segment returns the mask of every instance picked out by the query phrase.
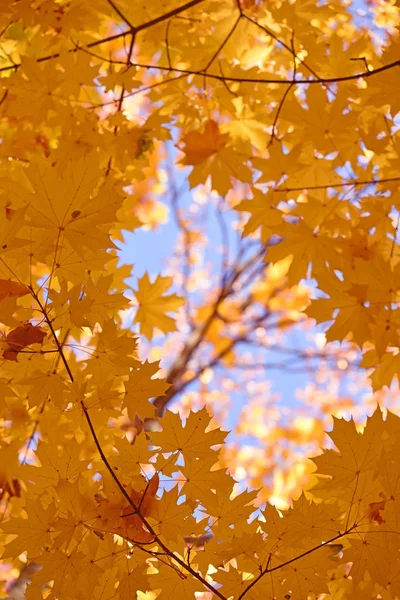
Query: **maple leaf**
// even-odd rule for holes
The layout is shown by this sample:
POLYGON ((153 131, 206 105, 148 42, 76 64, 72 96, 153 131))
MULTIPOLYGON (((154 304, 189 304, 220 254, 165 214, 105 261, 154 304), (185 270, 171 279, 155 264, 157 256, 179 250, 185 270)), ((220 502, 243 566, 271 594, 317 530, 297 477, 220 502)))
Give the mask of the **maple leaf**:
POLYGON ((21 283, 8 280, 0 280, 0 301, 5 298, 16 297, 20 297, 29 294, 29 289, 21 283))
POLYGON ((65 383, 61 375, 51 368, 39 370, 39 368, 36 370, 32 370, 30 374, 24 379, 24 386, 27 391, 28 389, 28 402, 30 407, 39 406, 43 403, 43 398, 51 397, 54 403, 55 404, 61 406, 63 403, 63 395, 66 389, 65 383))
POLYGON ((146 574, 146 571, 142 565, 138 565, 136 568, 127 571, 123 576, 119 583, 118 590, 119 596, 122 600, 122 598, 134 598, 138 591, 145 592, 149 587, 149 579, 146 574))
POLYGON ((39 491, 57 485, 60 479, 70 480, 76 477, 80 470, 88 462, 81 461, 79 455, 81 451, 78 444, 73 438, 64 449, 55 453, 54 448, 51 444, 42 442, 39 443, 35 453, 40 461, 40 466, 27 465, 27 469, 29 473, 29 480, 35 485, 35 490, 39 491))
POLYGON ((387 352, 378 360, 377 356, 372 365, 368 364, 372 356, 364 355, 363 366, 373 366, 375 367, 371 375, 371 383, 374 391, 378 390, 385 386, 389 387, 392 381, 395 376, 399 377, 400 369, 400 353, 387 352))
POLYGON ((183 536, 183 528, 187 532, 191 530, 194 524, 190 523, 190 519, 192 512, 190 505, 186 504, 178 504, 178 497, 179 495, 177 490, 172 490, 169 492, 164 492, 163 496, 154 506, 149 519, 155 530, 161 534, 165 539, 169 539, 173 541, 181 541, 183 536))
POLYGON ((274 203, 274 198, 270 196, 262 194, 259 190, 256 190, 253 199, 240 202, 234 209, 251 213, 251 216, 243 229, 243 235, 248 235, 261 226, 263 230, 263 241, 270 237, 271 233, 283 224, 283 216, 274 203))
POLYGON ((161 564, 158 575, 154 577, 153 584, 160 592, 158 596, 160 599, 171 600, 176 598, 189 599, 196 598, 195 593, 205 591, 202 584, 190 577, 186 577, 182 571, 182 567, 174 564, 174 569, 167 568, 161 564), (176 576, 178 572, 180 575, 176 576))
MULTIPOLYGON (((90 486, 84 478, 78 476, 78 485, 66 479, 60 479, 57 484, 56 488, 58 497, 62 499, 61 503, 63 508, 68 511, 68 522, 72 527, 74 532, 77 526, 85 527, 89 526, 94 527, 99 519, 98 512, 98 507, 94 498, 90 494, 91 491, 90 486)), ((60 534, 56 536, 58 545, 61 543, 60 534)))
POLYGON ((151 284, 148 274, 147 273, 138 281, 138 290, 134 293, 139 305, 135 318, 135 322, 139 322, 141 331, 148 339, 152 338, 155 327, 164 333, 167 333, 174 330, 175 322, 173 318, 167 315, 167 313, 176 311, 182 306, 184 301, 175 294, 164 295, 172 284, 172 278, 159 276, 151 284))
POLYGON ((205 509, 209 515, 210 513, 213 532, 223 537, 228 535, 230 528, 233 526, 238 529, 249 519, 252 512, 254 512, 255 508, 253 503, 258 493, 245 491, 235 497, 231 497, 233 490, 228 488, 209 495, 205 509))
POLYGON ((280 234, 284 236, 283 240, 275 246, 268 250, 268 260, 276 262, 285 258, 290 254, 292 257, 292 262, 288 272, 288 280, 290 286, 297 284, 301 279, 306 278, 308 269, 311 263, 313 269, 321 270, 323 274, 327 270, 326 265, 327 261, 335 257, 335 244, 326 236, 316 234, 305 222, 301 221, 297 224, 293 225, 286 223, 279 228, 280 234))
POLYGON ((206 457, 210 450, 211 446, 221 444, 226 437, 227 433, 217 429, 207 430, 211 420, 205 408, 195 413, 190 414, 184 427, 182 421, 178 414, 167 411, 162 420, 163 432, 151 432, 151 438, 154 443, 162 448, 164 452, 178 452, 182 453, 184 457, 206 457))
POLYGON ((183 139, 185 158, 182 160, 182 164, 195 166, 200 164, 216 153, 225 146, 230 136, 226 134, 221 134, 217 123, 210 119, 206 124, 203 132, 194 131, 185 135, 183 139))
POLYGON ((211 175, 212 183, 213 187, 224 195, 231 187, 232 184, 231 177, 248 182, 251 180, 251 173, 239 158, 232 147, 227 147, 227 143, 229 139, 229 134, 221 134, 217 123, 210 119, 205 126, 204 132, 190 132, 183 137, 184 146, 183 150, 186 155, 182 162, 184 165, 192 165, 195 167, 189 177, 192 187, 205 182, 208 176, 211 175))
POLYGON ((51 309, 53 312, 53 320, 58 319, 56 324, 58 328, 71 326, 82 327, 89 326, 92 324, 88 319, 88 313, 90 313, 94 303, 93 299, 85 295, 84 291, 80 285, 76 285, 69 291, 66 282, 62 282, 60 292, 56 294, 55 290, 50 290, 49 297, 51 300, 51 309), (57 319, 56 313, 62 314, 57 319), (60 322, 60 318, 67 322, 60 322))
POLYGON ((307 314, 315 319, 319 322, 327 320, 327 313, 332 315, 333 311, 338 311, 334 322, 328 330, 326 336, 328 341, 338 340, 342 341, 348 336, 361 347, 369 338, 369 327, 371 320, 370 316, 364 305, 351 295, 338 292, 334 300, 322 298, 311 302, 311 304, 307 309, 307 314))
POLYGON ((127 439, 122 439, 116 438, 114 441, 114 446, 118 452, 118 455, 110 457, 110 462, 115 471, 120 471, 123 479, 127 478, 131 483, 134 478, 142 475, 141 468, 141 464, 149 464, 151 458, 154 454, 149 447, 148 442, 144 436, 137 436, 133 444, 130 444, 127 439))
POLYGON ((56 507, 53 503, 44 508, 40 499, 35 500, 31 499, 25 509, 25 518, 14 518, 2 525, 2 530, 6 533, 11 534, 18 537, 7 544, 3 557, 11 557, 27 551, 29 558, 38 557, 46 547, 51 546, 56 528, 49 523, 56 523, 56 507))
POLYGON ((3 358, 7 360, 16 361, 18 356, 18 353, 31 344, 42 343, 47 334, 47 333, 37 326, 34 326, 29 322, 15 329, 8 333, 5 339, 6 348, 3 351, 3 358))
POLYGON ((232 101, 236 109, 236 114, 234 119, 229 123, 221 125, 221 132, 227 132, 240 146, 240 143, 248 142, 256 147, 259 151, 263 151, 268 145, 269 137, 265 130, 265 126, 255 113, 251 111, 248 105, 244 102, 243 98, 235 98, 232 101))
POLYGON ((80 566, 85 559, 85 555, 81 552, 75 552, 67 553, 58 549, 53 552, 46 552, 41 555, 41 564, 42 568, 33 578, 32 586, 30 592, 34 590, 40 590, 44 584, 54 581, 53 590, 55 594, 69 594, 76 593, 81 566, 80 566))
MULTIPOLYGON (((312 589, 312 591, 318 590, 319 593, 325 593, 328 589, 325 575, 328 569, 332 567, 335 563, 331 560, 340 549, 326 545, 322 545, 318 550, 307 556, 299 558, 292 564, 288 565, 281 569, 280 574, 284 581, 281 585, 284 592, 289 593, 293 600, 300 600, 308 595, 312 589)), ((282 554, 278 559, 284 563, 294 556, 298 556, 295 551, 282 554)))
POLYGON ((204 455, 201 459, 192 457, 185 453, 185 465, 179 468, 185 479, 182 490, 188 499, 197 500, 204 505, 208 500, 212 502, 214 498, 212 490, 216 490, 219 486, 228 487, 231 483, 231 479, 224 469, 214 469, 216 462, 216 456, 212 454, 204 455))
POLYGON ((125 391, 123 406, 128 408, 128 414, 133 422, 137 413, 142 418, 154 416, 154 407, 150 404, 149 400, 156 397, 164 395, 166 390, 171 386, 162 379, 153 379, 153 377, 159 370, 159 363, 150 363, 146 361, 130 374, 128 381, 124 383, 125 391))

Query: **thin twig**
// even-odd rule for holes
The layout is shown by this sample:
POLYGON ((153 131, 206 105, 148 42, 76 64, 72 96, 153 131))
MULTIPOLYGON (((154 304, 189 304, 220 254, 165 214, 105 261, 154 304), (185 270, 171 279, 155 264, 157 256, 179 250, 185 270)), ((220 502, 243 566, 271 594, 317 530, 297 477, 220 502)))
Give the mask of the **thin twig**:
POLYGON ((133 25, 126 17, 112 0, 107 0, 107 1, 118 15, 125 23, 129 27, 132 32, 136 29, 133 25))
POLYGON ((239 14, 239 15, 231 29, 228 33, 225 38, 220 44, 215 52, 212 56, 207 63, 207 64, 202 70, 202 72, 206 72, 211 65, 218 56, 233 34, 235 30, 241 19, 242 14, 239 14))
POLYGON ((352 186, 356 187, 360 186, 369 185, 378 185, 384 183, 400 181, 400 176, 395 177, 378 179, 362 180, 347 180, 335 183, 316 185, 311 186, 305 185, 297 187, 292 187, 280 188, 278 187, 273 189, 274 192, 290 192, 310 190, 321 190, 333 188, 352 186))
POLYGON ((170 19, 167 23, 165 37, 165 42, 167 57, 169 67, 172 68, 172 64, 169 47, 169 30, 171 22, 171 20, 170 19))
POLYGON ((242 593, 238 596, 237 600, 242 600, 247 593, 267 574, 276 571, 285 567, 300 559, 305 557, 318 550, 325 547, 330 544, 346 536, 358 526, 355 523, 353 526, 343 532, 338 534, 325 542, 314 547, 300 554, 295 557, 284 562, 274 567, 269 567, 267 562, 267 567, 252 581, 242 593))

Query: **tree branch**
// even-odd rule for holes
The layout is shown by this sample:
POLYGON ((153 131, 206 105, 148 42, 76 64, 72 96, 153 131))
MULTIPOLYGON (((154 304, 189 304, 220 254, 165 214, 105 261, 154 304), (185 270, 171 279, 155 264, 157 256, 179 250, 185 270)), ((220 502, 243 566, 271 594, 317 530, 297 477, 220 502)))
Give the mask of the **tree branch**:
MULTIPOLYGON (((355 81, 361 78, 369 78, 381 73, 392 69, 396 67, 400 66, 400 60, 397 60, 370 71, 363 71, 356 74, 326 78, 312 79, 296 79, 296 85, 331 84, 338 84, 342 82, 355 81)), ((274 78, 268 78, 246 77, 219 75, 215 73, 207 73, 207 78, 214 79, 222 82, 251 83, 283 85, 289 85, 293 83, 292 79, 274 78)), ((204 69, 198 70, 185 69, 181 68, 165 66, 155 64, 139 63, 132 63, 131 66, 150 70, 152 69, 162 71, 179 73, 194 76, 204 76, 204 69)))

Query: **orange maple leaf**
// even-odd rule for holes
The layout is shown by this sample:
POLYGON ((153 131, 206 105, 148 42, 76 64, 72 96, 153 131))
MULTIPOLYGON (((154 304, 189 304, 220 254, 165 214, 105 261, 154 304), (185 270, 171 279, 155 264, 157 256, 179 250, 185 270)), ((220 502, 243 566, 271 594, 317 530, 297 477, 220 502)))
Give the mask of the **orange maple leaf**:
POLYGON ((129 494, 137 510, 133 509, 132 505, 124 504, 122 508, 119 503, 102 498, 97 499, 99 505, 100 519, 95 527, 100 531, 111 532, 131 540, 142 543, 152 541, 155 537, 145 529, 143 525, 143 517, 148 517, 154 509, 154 504, 156 501, 156 495, 159 485, 159 476, 156 472, 152 478, 148 481, 144 490, 138 491, 134 489, 129 490, 129 494))
POLYGON ((34 326, 29 322, 9 332, 5 339, 8 346, 3 352, 3 358, 7 360, 16 361, 19 352, 29 345, 36 343, 42 343, 47 334, 43 330, 36 326, 34 326))
POLYGON ((382 500, 370 503, 369 502, 368 517, 370 522, 374 522, 380 524, 384 523, 385 521, 383 514, 386 504, 388 500, 382 492, 378 495, 382 498, 382 500))
POLYGON ((0 279, 0 300, 1 300, 7 297, 20 297, 28 294, 29 292, 28 288, 24 285, 10 280, 6 280, 0 279))
POLYGON ((216 153, 225 146, 227 141, 229 138, 229 134, 221 134, 217 123, 210 119, 206 124, 203 132, 196 131, 190 132, 184 136, 183 141, 185 146, 183 150, 186 156, 181 162, 185 165, 197 165, 203 162, 212 155, 216 153))

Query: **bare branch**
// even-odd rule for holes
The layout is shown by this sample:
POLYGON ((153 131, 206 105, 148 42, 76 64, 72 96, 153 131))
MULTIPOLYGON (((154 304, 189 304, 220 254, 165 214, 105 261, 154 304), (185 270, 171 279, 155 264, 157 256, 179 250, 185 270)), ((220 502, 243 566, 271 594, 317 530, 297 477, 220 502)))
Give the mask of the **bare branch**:
POLYGON ((395 182, 400 180, 400 176, 396 177, 386 178, 379 179, 361 180, 350 180, 333 183, 310 186, 305 185, 298 187, 274 188, 273 192, 290 192, 310 190, 319 190, 342 187, 352 186, 377 185, 382 183, 395 182))
MULTIPOLYGON (((369 78, 381 73, 392 69, 396 67, 400 66, 400 59, 374 69, 354 74, 334 77, 314 79, 296 79, 296 85, 333 84, 338 84, 343 82, 354 81, 364 78, 369 78)), ((207 73, 207 78, 214 79, 220 81, 242 83, 252 83, 282 85, 288 85, 292 83, 291 79, 276 78, 225 76, 212 73, 207 73)), ((133 63, 132 66, 151 70, 152 69, 161 71, 172 72, 195 76, 204 76, 204 69, 197 71, 195 70, 164 66, 155 64, 139 63, 133 63)))
POLYGON ((240 13, 239 15, 233 26, 219 46, 215 52, 209 60, 207 64, 202 71, 206 72, 211 65, 218 56, 233 34, 241 19, 242 15, 240 13))

